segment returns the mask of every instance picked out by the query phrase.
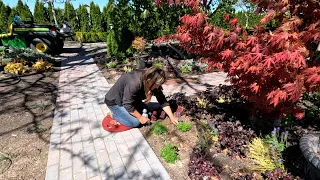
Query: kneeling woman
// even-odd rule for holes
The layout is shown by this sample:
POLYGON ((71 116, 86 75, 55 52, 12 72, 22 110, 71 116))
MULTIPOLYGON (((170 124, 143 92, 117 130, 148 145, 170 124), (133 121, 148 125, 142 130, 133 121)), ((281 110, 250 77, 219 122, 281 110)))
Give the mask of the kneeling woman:
MULTIPOLYGON (((113 120, 109 116, 111 126, 124 125, 119 131, 128 129, 139 126, 140 124, 144 124, 151 120, 148 117, 142 116, 142 110, 146 107, 145 104, 149 103, 153 95, 156 97, 162 108, 166 113, 170 119, 173 124, 178 123, 178 118, 173 114, 171 109, 162 91, 162 86, 166 80, 165 72, 161 69, 157 67, 153 66, 143 71, 136 71, 129 73, 123 74, 111 88, 108 92, 105 97, 105 102, 108 107, 112 112, 112 116, 113 120)), ((109 125, 110 131, 118 131, 116 130, 112 129, 109 125)), ((105 126, 104 128, 108 130, 105 126)))

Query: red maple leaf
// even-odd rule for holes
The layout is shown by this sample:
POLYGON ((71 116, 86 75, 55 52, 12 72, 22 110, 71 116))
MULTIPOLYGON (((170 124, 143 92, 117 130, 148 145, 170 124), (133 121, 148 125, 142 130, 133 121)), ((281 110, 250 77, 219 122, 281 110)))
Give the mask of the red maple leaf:
POLYGON ((208 38, 209 42, 212 42, 216 35, 214 32, 212 32, 208 34, 208 38))
POLYGON ((246 44, 242 42, 239 42, 238 44, 237 42, 236 49, 242 50, 240 49, 245 49, 246 45, 246 44))
POLYGON ((281 102, 287 99, 287 97, 288 97, 286 92, 284 91, 282 91, 279 89, 275 91, 273 95, 273 98, 271 98, 270 105, 274 104, 272 105, 275 107, 281 102))
POLYGON ((204 31, 202 31, 206 34, 210 31, 212 27, 208 25, 204 27, 204 31))
POLYGON ((252 53, 255 55, 253 59, 254 62, 260 62, 258 61, 262 60, 263 54, 261 53, 252 53))
POLYGON ((302 56, 300 52, 296 51, 292 53, 291 52, 291 57, 290 59, 291 61, 296 63, 298 68, 301 67, 305 67, 303 68, 307 67, 306 61, 304 56, 302 56))
POLYGON ((269 69, 272 67, 270 66, 275 64, 275 63, 273 58, 269 57, 267 57, 264 61, 264 62, 263 66, 268 68, 269 69))
POLYGON ((292 110, 292 114, 294 114, 294 116, 298 119, 303 119, 301 118, 305 117, 305 111, 304 110, 297 106, 295 106, 292 110))
POLYGON ((248 46, 252 46, 256 45, 257 41, 258 43, 258 38, 254 36, 251 36, 248 40, 246 45, 248 46))
POLYGON ((234 27, 238 22, 238 19, 236 18, 234 18, 229 21, 230 26, 234 27))
POLYGON ((273 19, 276 14, 276 11, 272 9, 270 10, 268 10, 266 14, 260 21, 261 24, 264 24, 268 22, 273 19))
POLYGON ((251 88, 253 92, 257 94, 259 92, 260 86, 256 83, 254 83, 250 85, 250 89, 251 88))
POLYGON ((294 83, 290 83, 283 85, 283 87, 286 91, 290 97, 289 99, 293 102, 294 102, 298 101, 301 96, 302 92, 302 90, 303 82, 301 81, 297 81, 294 83))
POLYGON ((219 69, 222 69, 223 65, 222 63, 218 62, 216 63, 212 63, 212 67, 215 67, 219 69))
POLYGON ((229 40, 230 43, 234 43, 237 42, 238 39, 238 35, 235 33, 233 31, 230 35, 229 40))
POLYGON ((305 117, 305 113, 303 110, 302 112, 298 112, 293 115, 298 119, 301 119, 305 117))
POLYGON ((227 14, 227 13, 223 15, 223 17, 224 21, 228 21, 230 17, 230 14, 227 14))
POLYGON ((184 42, 190 42, 191 40, 191 38, 188 33, 184 33, 180 36, 180 40, 184 42))
POLYGON ((231 58, 232 57, 234 52, 232 50, 228 49, 224 50, 221 54, 222 54, 222 59, 226 60, 231 58))

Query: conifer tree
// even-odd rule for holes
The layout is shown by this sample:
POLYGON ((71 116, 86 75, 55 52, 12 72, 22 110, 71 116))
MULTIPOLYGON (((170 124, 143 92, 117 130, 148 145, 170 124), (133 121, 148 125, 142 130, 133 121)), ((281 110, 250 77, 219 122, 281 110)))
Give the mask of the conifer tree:
MULTIPOLYGON (((59 25, 63 23, 63 17, 64 19, 62 9, 58 8, 55 8, 56 18, 57 16, 57 22, 59 25)), ((54 17, 52 11, 52 5, 50 4, 48 5, 48 9, 49 19, 50 23, 54 23, 54 17)))
POLYGON ((10 12, 10 14, 8 20, 8 25, 10 25, 12 23, 15 16, 18 15, 18 10, 17 12, 16 7, 13 7, 10 12))
POLYGON ((67 21, 71 24, 74 31, 75 31, 79 30, 79 26, 76 15, 76 12, 73 6, 70 2, 71 1, 66 1, 65 3, 64 12, 63 16, 65 21, 67 21))
POLYGON ((83 32, 89 32, 90 28, 89 23, 89 14, 85 5, 80 5, 77 11, 77 15, 79 22, 80 31, 83 32))
POLYGON ((36 0, 35 6, 34 9, 34 20, 36 23, 43 24, 48 24, 49 22, 49 14, 47 8, 45 8, 44 4, 38 0, 36 0))
POLYGON ((102 28, 104 32, 107 32, 108 28, 108 14, 107 10, 108 10, 107 6, 105 6, 104 5, 103 10, 101 14, 101 16, 102 20, 101 18, 102 23, 100 24, 102 24, 102 28))
POLYGON ((23 21, 29 20, 33 20, 33 16, 27 4, 23 4, 22 0, 18 0, 18 2, 16 8, 16 13, 17 13, 16 15, 20 16, 21 20, 25 20, 23 21))
POLYGON ((101 32, 103 31, 102 26, 102 18, 100 10, 100 7, 99 6, 94 4, 94 2, 91 2, 90 5, 90 11, 91 27, 92 25, 91 31, 97 32, 101 32))
POLYGON ((6 6, 5 5, 2 1, 3 0, 0 0, 0 28, 1 30, 6 29, 8 22, 7 23, 8 18, 6 10, 6 6))

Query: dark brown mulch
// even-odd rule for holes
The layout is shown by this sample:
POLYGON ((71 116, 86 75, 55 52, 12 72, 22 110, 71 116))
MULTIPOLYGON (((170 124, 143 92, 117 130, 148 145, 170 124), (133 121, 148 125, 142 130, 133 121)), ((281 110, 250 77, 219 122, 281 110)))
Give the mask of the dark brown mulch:
POLYGON ((6 172, 0 172, 0 179, 44 179, 46 170, 48 150, 49 150, 50 133, 57 94, 57 87, 59 76, 59 70, 55 70, 51 72, 35 73, 26 74, 18 77, 0 72, 0 124, 0 152, 8 156, 7 158, 0 163, 0 170, 4 170, 6 172), (13 161, 7 169, 8 161, 13 161))

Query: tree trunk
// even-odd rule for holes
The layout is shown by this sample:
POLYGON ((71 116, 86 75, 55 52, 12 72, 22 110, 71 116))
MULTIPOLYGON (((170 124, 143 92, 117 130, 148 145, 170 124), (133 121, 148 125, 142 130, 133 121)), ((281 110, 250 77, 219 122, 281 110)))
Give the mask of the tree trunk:
POLYGON ((58 27, 58 24, 55 10, 53 1, 55 0, 50 0, 49 3, 51 4, 53 17, 54 18, 55 26, 58 27))
POLYGON ((247 30, 248 27, 248 17, 247 12, 245 13, 246 19, 246 25, 245 26, 247 30))

